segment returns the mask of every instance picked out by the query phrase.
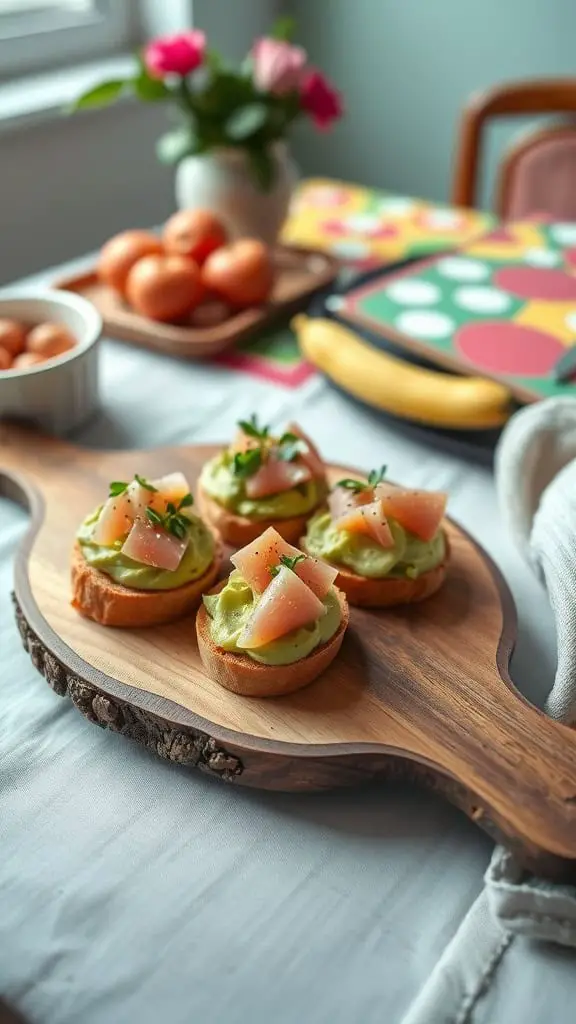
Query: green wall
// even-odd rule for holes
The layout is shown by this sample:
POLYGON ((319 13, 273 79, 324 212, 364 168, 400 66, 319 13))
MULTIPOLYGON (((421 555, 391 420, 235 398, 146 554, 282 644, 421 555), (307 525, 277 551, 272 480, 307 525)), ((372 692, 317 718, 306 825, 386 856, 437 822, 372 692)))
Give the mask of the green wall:
MULTIPOLYGON (((319 173, 361 181, 404 193, 444 199, 449 195, 453 147, 459 110, 469 93, 500 81, 527 77, 576 75, 576 0, 288 0, 287 5, 297 18, 300 38, 312 57, 344 90, 348 111, 347 120, 328 137, 299 129, 294 152, 304 174, 319 173)), ((509 135, 519 130, 519 123, 491 131, 487 155, 488 172, 483 194, 486 199, 498 151, 509 135)))

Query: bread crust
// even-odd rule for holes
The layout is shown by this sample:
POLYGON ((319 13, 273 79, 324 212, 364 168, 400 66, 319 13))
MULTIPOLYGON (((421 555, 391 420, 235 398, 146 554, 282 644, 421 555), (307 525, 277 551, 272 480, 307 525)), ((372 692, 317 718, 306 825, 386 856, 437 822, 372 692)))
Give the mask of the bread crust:
POLYGON ((254 520, 234 513, 222 506, 207 494, 199 483, 197 490, 197 506, 202 517, 218 531, 225 542, 236 548, 242 547, 259 537, 267 528, 272 527, 289 543, 296 543, 306 527, 307 522, 315 513, 320 506, 315 507, 304 515, 285 519, 254 520))
MULTIPOLYGON (((348 603, 344 594, 337 590, 341 613, 341 621, 335 634, 325 643, 314 650, 304 659, 289 665, 269 666, 253 661, 249 656, 226 651, 214 644, 210 632, 210 618, 204 606, 199 607, 196 619, 196 629, 200 656, 207 675, 226 689, 243 696, 270 697, 291 693, 308 685, 326 669, 339 652, 349 619, 348 603)), ((218 593, 228 581, 223 581, 212 589, 211 593, 218 593)))
POLYGON ((223 555, 221 542, 216 538, 214 559, 204 574, 196 580, 172 590, 150 591, 129 588, 115 582, 105 573, 89 565, 84 558, 80 545, 76 542, 73 549, 71 570, 72 590, 72 604, 80 614, 104 626, 128 628, 136 628, 159 625, 174 621, 195 610, 201 601, 202 595, 212 587, 219 574, 223 555))
MULTIPOLYGON (((449 538, 445 535, 445 556, 441 564, 414 579, 385 577, 386 578, 371 578, 360 576, 338 563, 329 563, 339 572, 334 584, 345 593, 351 605, 359 607, 374 607, 383 608, 421 602, 436 593, 442 585, 446 577, 450 553, 449 538)), ((310 555, 306 547, 305 538, 300 538, 299 547, 310 555)))

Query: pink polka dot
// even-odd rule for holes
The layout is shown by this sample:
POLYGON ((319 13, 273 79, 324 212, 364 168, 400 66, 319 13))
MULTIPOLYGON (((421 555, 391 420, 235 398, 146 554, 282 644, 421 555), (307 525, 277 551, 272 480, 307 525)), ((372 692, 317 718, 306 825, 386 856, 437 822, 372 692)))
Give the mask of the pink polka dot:
POLYGON ((347 234, 347 230, 345 222, 340 220, 326 220, 321 225, 321 230, 330 235, 339 236, 347 234))
POLYGON ((464 325, 457 332, 454 341, 455 347, 467 362, 477 368, 492 373, 522 376, 544 376, 549 373, 566 350, 559 340, 553 336, 533 328, 510 322, 499 321, 497 322, 475 322, 464 325))
POLYGON ((517 244, 517 240, 510 231, 503 227, 499 227, 484 235, 478 240, 480 244, 487 242, 510 243, 517 244))
POLYGON ((494 282, 497 287, 518 297, 530 300, 557 301, 576 301, 576 278, 561 270, 530 267, 515 267, 501 268, 494 276, 494 282))

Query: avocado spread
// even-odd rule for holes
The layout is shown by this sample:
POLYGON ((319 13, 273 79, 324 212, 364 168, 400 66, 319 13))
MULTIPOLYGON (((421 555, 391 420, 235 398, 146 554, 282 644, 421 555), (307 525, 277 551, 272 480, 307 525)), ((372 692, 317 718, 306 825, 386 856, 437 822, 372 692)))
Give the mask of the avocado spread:
POLYGON ((364 534, 352 533, 337 528, 328 511, 317 514, 308 523, 305 547, 309 554, 327 561, 344 565, 360 576, 371 578, 382 578, 386 577, 415 579, 422 574, 434 568, 443 561, 445 554, 445 539, 443 531, 439 530, 430 542, 425 542, 405 530, 393 518, 388 521, 394 540, 394 547, 386 550, 374 540, 364 534))
POLYGON ((204 491, 220 505, 236 514, 255 520, 285 519, 307 514, 322 503, 326 494, 326 485, 321 480, 313 479, 282 493, 259 499, 249 499, 246 495, 245 480, 234 474, 234 454, 230 451, 226 450, 205 464, 201 474, 200 483, 204 491))
POLYGON ((238 571, 233 570, 226 585, 218 594, 204 596, 203 601, 211 621, 211 636, 214 643, 227 651, 247 655, 255 661, 268 665, 288 665, 303 659, 317 647, 327 642, 336 632, 340 623, 341 615, 339 601, 332 588, 323 600, 327 613, 315 622, 291 632, 265 645, 253 650, 237 647, 236 642, 240 634, 248 622, 258 598, 238 571))
POLYGON ((93 529, 101 511, 99 507, 85 519, 76 535, 86 562, 91 566, 106 573, 117 583, 129 588, 140 590, 166 590, 178 588, 201 577, 214 559, 215 545, 213 536, 201 520, 193 514, 189 515, 188 545, 176 572, 144 565, 129 558, 121 553, 121 548, 125 538, 120 539, 109 546, 96 545, 92 539, 93 529))

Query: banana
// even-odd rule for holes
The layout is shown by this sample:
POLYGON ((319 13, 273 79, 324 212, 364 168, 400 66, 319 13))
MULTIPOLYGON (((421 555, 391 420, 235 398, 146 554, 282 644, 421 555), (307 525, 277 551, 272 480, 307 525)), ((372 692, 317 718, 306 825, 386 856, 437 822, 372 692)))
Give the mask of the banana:
POLYGON ((504 423, 512 411, 511 393, 501 384, 479 377, 452 376, 414 366, 365 343, 351 331, 334 321, 300 314, 293 318, 291 325, 297 336, 303 355, 338 386, 360 400, 395 416, 442 428, 476 430, 498 427, 504 423))

